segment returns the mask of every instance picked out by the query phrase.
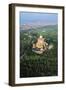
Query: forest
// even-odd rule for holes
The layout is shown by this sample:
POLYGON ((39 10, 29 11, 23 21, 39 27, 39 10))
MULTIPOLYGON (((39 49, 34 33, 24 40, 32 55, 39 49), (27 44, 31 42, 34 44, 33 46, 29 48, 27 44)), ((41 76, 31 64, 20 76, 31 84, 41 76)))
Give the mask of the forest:
POLYGON ((58 74, 58 58, 57 54, 58 50, 58 26, 56 25, 48 25, 46 26, 39 27, 28 29, 30 30, 20 30, 20 78, 34 77, 49 76, 57 76, 58 74), (32 51, 32 47, 33 43, 35 43, 37 39, 41 34, 45 39, 49 46, 50 45, 52 44, 53 46, 53 48, 49 50, 49 49, 43 53, 39 55, 40 54, 37 54, 32 51))

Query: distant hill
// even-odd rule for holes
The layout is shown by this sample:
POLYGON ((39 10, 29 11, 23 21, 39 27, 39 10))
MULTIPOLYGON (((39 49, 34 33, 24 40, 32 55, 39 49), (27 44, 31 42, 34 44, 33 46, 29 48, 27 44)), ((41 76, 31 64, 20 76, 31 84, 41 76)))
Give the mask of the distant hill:
POLYGON ((23 32, 28 31, 34 31, 32 32, 36 31, 35 32, 39 31, 43 31, 43 32, 47 31, 51 30, 49 31, 56 30, 58 29, 58 25, 49 25, 37 27, 34 27, 34 28, 28 25, 26 26, 24 25, 20 27, 20 32, 25 31, 23 32))
POLYGON ((57 24, 55 25, 37 25, 33 26, 31 25, 25 24, 20 26, 20 30, 27 30, 34 29, 47 28, 47 27, 52 28, 56 26, 57 28, 57 24))

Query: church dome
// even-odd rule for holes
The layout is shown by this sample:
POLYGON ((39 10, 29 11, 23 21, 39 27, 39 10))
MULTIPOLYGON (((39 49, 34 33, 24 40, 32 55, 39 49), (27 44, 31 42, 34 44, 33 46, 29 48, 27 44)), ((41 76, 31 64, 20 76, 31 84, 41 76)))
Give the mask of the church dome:
POLYGON ((42 53, 47 49, 48 43, 44 41, 46 40, 43 40, 46 38, 42 38, 44 37, 40 35, 37 39, 37 42, 35 43, 33 43, 33 47, 32 48, 34 52, 37 52, 42 53))
POLYGON ((44 38, 41 36, 40 34, 40 38, 44 38))

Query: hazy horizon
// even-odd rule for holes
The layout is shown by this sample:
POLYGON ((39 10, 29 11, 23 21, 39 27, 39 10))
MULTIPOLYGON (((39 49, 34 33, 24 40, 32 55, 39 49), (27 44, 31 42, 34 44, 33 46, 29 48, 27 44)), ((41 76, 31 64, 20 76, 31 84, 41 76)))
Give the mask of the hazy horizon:
POLYGON ((40 25, 44 26, 43 25, 45 26, 46 25, 54 25, 58 24, 58 14, 56 13, 45 13, 31 12, 20 12, 20 19, 19 23, 20 21, 20 26, 23 25, 27 24, 28 25, 35 26, 40 25))

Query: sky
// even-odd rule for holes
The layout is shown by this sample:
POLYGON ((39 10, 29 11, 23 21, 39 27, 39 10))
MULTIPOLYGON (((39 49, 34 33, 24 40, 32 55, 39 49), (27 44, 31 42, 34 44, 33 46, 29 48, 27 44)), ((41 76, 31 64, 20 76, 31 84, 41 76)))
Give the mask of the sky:
POLYGON ((47 13, 33 12, 20 12, 20 17, 19 15, 20 19, 20 25, 27 24, 32 24, 30 23, 34 24, 40 22, 38 23, 49 24, 57 24, 58 22, 58 14, 56 13, 47 13))

